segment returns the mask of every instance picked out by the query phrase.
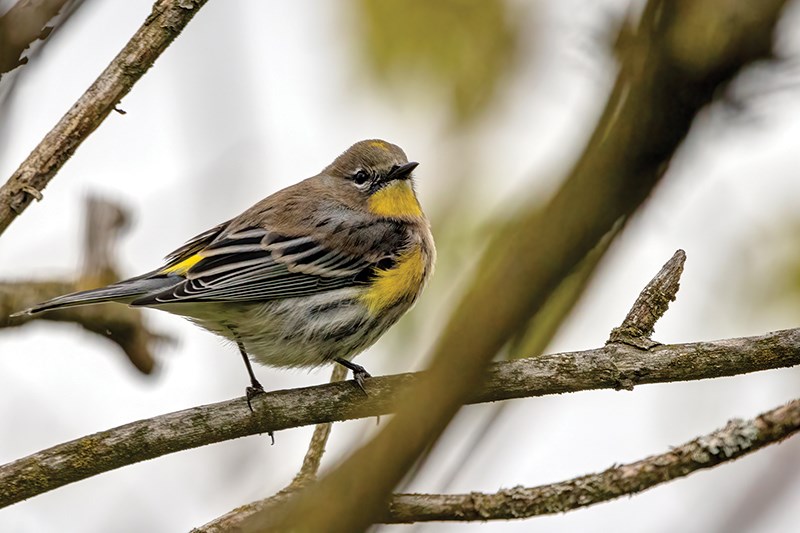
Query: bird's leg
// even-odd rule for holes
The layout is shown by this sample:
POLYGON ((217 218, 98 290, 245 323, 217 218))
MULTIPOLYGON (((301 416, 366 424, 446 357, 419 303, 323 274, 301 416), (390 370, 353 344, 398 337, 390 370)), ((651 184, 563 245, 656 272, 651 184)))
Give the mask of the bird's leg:
POLYGON ((257 379, 252 368, 251 363, 242 342, 237 340, 237 345, 244 362, 252 384, 246 388, 246 394, 248 406, 252 412, 253 410, 251 403, 252 398, 265 392, 263 387, 257 379))
POLYGON ((233 327, 227 326, 232 335, 237 345, 247 370, 250 379, 251 385, 246 388, 246 394, 248 405, 252 413, 253 409, 251 403, 251 399, 257 395, 265 392, 263 387, 257 379, 252 368, 251 363, 245 349, 243 342, 239 340, 236 332, 233 327))
POLYGON ((365 379, 372 377, 366 370, 364 367, 342 358, 337 357, 333 360, 352 371, 355 383, 365 395, 367 394, 364 385, 365 379))
MULTIPOLYGON (((250 377, 251 385, 246 388, 246 396, 249 409, 254 412, 251 402, 252 398, 260 394, 264 394, 265 392, 264 388, 256 378, 244 346, 242 342, 237 339, 236 342, 250 377)), ((271 444, 274 445, 275 441, 273 432, 269 430, 268 434, 271 440, 271 444)), ((235 331, 231 330, 231 331, 235 336, 235 331)))

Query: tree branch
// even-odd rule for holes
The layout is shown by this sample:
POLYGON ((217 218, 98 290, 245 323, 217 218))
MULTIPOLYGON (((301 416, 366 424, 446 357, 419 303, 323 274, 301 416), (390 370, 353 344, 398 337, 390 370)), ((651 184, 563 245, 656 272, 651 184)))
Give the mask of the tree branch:
MULTIPOLYGON (((750 420, 732 420, 723 428, 657 455, 632 463, 612 467, 602 472, 583 476, 556 483, 532 487, 519 486, 494 493, 444 494, 394 494, 379 522, 388 524, 439 521, 456 521, 460 522, 521 519, 544 515, 557 514, 635 494, 659 485, 739 458, 771 444, 778 443, 800 431, 800 400, 795 400, 785 405, 764 413, 750 420)), ((245 505, 195 530, 191 533, 220 533, 235 531, 252 515, 282 504, 289 500, 293 493, 283 491, 270 498, 245 505)))
POLYGON ((93 132, 183 29, 207 0, 158 0, 144 23, 104 71, 46 136, 0 189, 0 235, 11 223, 33 200, 41 198, 41 192, 83 141, 93 132))
POLYGON ((74 323, 117 344, 136 368, 146 374, 153 370, 155 362, 151 349, 156 342, 175 342, 172 337, 151 331, 144 323, 141 310, 113 304, 59 309, 42 315, 8 316, 43 301, 68 293, 108 284, 120 279, 115 263, 113 251, 120 234, 127 224, 128 215, 122 207, 109 201, 89 196, 87 202, 83 244, 83 265, 81 274, 76 281, 53 280, 49 281, 34 281, 0 282, 0 328, 22 326, 35 320, 44 320, 74 323))
MULTIPOLYGON (((313 482, 316 478, 332 427, 331 422, 316 425, 306 454, 299 472, 287 486, 272 496, 235 509, 198 528, 193 528, 192 533, 226 533, 237 527, 243 519, 263 508, 282 503, 308 483, 313 482)), ((344 380, 348 371, 342 365, 335 365, 329 382, 333 383, 344 380)))
MULTIPOLYGON (((329 423, 317 424, 301 467, 299 471, 287 489, 298 487, 314 480, 318 473, 330 433, 332 424, 328 422, 329 423)), ((341 365, 336 364, 333 369, 330 381, 332 383, 343 381, 346 377, 347 373, 347 369, 341 365)))
POLYGON ((73 323, 118 345, 129 361, 143 374, 150 374, 156 365, 152 350, 153 346, 159 343, 172 343, 175 339, 168 335, 151 331, 144 323, 139 310, 113 304, 60 309, 38 316, 9 317, 10 314, 51 298, 86 288, 80 281, 76 282, 43 281, 39 282, 16 282, 12 283, 0 282, 0 328, 18 327, 37 320, 73 323))
POLYGON ((686 257, 684 250, 677 250, 673 256, 643 290, 637 299, 620 327, 612 329, 608 343, 623 342, 644 349, 648 349, 658 344, 649 338, 653 333, 655 324, 664 314, 667 310, 670 302, 675 300, 686 257))
MULTIPOLYGON (((550 512, 563 512, 571 509, 577 503, 604 501, 622 493, 630 493, 629 485, 614 483, 618 478, 630 482, 628 474, 634 465, 629 465, 623 475, 611 475, 612 469, 601 475, 587 476, 563 483, 530 489, 520 487, 491 494, 448 495, 444 494, 397 494, 392 496, 382 521, 394 523, 432 520, 484 520, 506 518, 522 518, 550 512), (574 495, 567 489, 583 490, 589 487, 589 495, 574 495)), ((618 331, 627 332, 618 340, 606 343, 620 342, 622 346, 629 346, 646 350, 659 344, 648 339, 656 323, 666 311, 670 302, 676 298, 686 254, 679 249, 643 289, 621 326, 612 330, 612 340, 618 331)), ((270 497, 244 505, 194 530, 193 533, 219 533, 236 529, 245 529, 255 515, 270 515, 300 487, 290 487, 270 497)), ((593 250, 573 277, 577 278, 571 283, 562 283, 557 292, 569 291, 567 298, 551 299, 547 307, 557 306, 553 312, 561 312, 561 302, 571 306, 580 287, 594 268, 610 242, 612 235, 607 235, 602 246, 593 250)), ((534 357, 541 353, 541 348, 533 344, 534 357)), ((656 459, 656 465, 666 465, 669 461, 656 459)), ((265 521, 261 525, 266 528, 274 525, 265 521)), ((643 490, 648 480, 641 479, 643 490)))
POLYGON ((530 488, 518 487, 502 490, 493 494, 478 493, 462 494, 397 494, 392 499, 383 523, 405 523, 431 521, 479 521, 526 518, 541 515, 556 514, 634 494, 681 477, 731 461, 789 437, 800 431, 800 400, 795 400, 785 405, 764 413, 750 420, 732 420, 724 428, 673 448, 666 452, 636 462, 610 468, 603 472, 588 475, 557 483, 530 488))
MULTIPOLYGON (((396 407, 395 399, 412 388, 421 378, 421 373, 370 378, 366 384, 368 398, 349 381, 304 388, 271 392, 253 399, 255 413, 249 412, 244 397, 193 408, 135 422, 55 446, 0 467, 0 508, 76 481, 127 465, 183 450, 241 437, 302 426, 388 414, 396 407)), ((646 352, 625 344, 614 344, 591 350, 550 355, 495 364, 487 371, 485 384, 473 392, 467 403, 478 403, 597 389, 632 389, 634 385, 704 379, 800 365, 800 327, 759 336, 708 342, 657 346, 646 352)))

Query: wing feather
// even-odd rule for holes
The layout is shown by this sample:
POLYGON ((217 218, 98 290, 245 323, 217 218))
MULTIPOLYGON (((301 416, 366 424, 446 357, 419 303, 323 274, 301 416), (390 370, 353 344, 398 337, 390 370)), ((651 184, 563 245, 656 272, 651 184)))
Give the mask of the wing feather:
MULTIPOLYGON (((201 258, 184 272, 181 281, 166 289, 134 301, 131 305, 145 305, 198 302, 241 302, 264 301, 303 296, 361 284, 371 278, 370 272, 379 267, 379 262, 329 249, 310 237, 289 237, 276 234, 260 228, 249 228, 226 235, 218 234, 198 250, 199 238, 212 233, 208 231, 183 247, 201 258)), ((173 263, 186 256, 171 255, 173 263)))
POLYGON ((167 270, 191 257, 211 244, 225 229, 229 225, 230 221, 226 221, 196 236, 182 246, 171 253, 166 258, 166 263, 163 270, 167 270))

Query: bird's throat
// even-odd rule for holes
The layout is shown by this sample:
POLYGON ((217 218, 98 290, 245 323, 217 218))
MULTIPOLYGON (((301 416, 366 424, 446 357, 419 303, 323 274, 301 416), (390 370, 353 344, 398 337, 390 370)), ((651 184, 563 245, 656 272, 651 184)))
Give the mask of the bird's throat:
POLYGON ((405 218, 422 217, 422 212, 420 206, 409 180, 397 180, 390 183, 376 192, 369 198, 368 205, 369 209, 373 214, 388 217, 405 218))

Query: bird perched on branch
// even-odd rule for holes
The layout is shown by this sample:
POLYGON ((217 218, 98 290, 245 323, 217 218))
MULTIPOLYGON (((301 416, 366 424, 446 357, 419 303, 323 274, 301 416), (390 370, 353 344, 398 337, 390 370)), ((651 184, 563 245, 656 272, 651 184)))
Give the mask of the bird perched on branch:
POLYGON ((63 295, 17 314, 33 314, 64 307, 113 302, 162 310, 186 317, 198 325, 236 343, 247 367, 251 385, 247 389, 247 401, 264 390, 252 370, 250 359, 272 367, 313 367, 336 361, 351 370, 359 387, 370 374, 350 359, 371 345, 415 303, 434 268, 435 248, 429 225, 415 194, 411 173, 419 164, 408 161, 402 148, 381 140, 364 140, 353 145, 320 173, 269 196, 237 216, 193 238, 168 256, 163 268, 101 288, 63 295))

